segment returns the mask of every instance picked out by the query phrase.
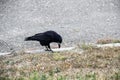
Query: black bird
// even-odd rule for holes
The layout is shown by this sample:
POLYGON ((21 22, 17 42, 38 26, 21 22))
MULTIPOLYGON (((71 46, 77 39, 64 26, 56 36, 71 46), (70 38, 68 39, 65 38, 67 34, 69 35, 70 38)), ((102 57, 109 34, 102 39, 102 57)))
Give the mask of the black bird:
POLYGON ((36 34, 32 36, 28 37, 25 38, 25 41, 39 41, 41 45, 46 47, 46 51, 52 51, 51 46, 50 48, 50 43, 53 42, 59 43, 58 44, 59 49, 61 46, 62 41, 62 37, 57 33, 54 31, 50 31, 52 30, 41 33, 36 34))

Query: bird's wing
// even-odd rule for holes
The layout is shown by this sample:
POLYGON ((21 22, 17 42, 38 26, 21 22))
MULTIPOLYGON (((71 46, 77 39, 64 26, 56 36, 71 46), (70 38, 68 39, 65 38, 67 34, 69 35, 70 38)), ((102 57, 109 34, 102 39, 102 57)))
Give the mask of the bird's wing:
POLYGON ((39 34, 35 34, 34 37, 37 37, 35 38, 41 41, 46 41, 47 39, 47 41, 51 40, 51 35, 46 34, 42 33, 37 33, 39 34))
POLYGON ((53 40, 54 36, 54 34, 52 33, 44 33, 45 36, 50 39, 53 40))

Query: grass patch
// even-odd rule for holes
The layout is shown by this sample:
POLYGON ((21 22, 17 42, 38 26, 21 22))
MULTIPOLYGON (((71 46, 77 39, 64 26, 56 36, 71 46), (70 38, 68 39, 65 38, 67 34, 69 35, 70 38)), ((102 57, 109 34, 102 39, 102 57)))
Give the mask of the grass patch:
POLYGON ((120 80, 120 72, 116 72, 118 73, 114 73, 112 77, 111 75, 111 79, 114 80, 120 80))
POLYGON ((76 51, 68 52, 67 51, 65 52, 47 54, 27 54, 27 53, 15 55, 13 56, 1 56, 0 61, 0 80, 119 80, 120 76, 120 47, 110 48, 100 48, 98 49, 85 44, 83 45, 82 45, 85 51, 81 54, 77 53, 76 51))
POLYGON ((103 39, 97 40, 97 44, 102 44, 115 43, 120 43, 120 40, 114 39, 107 38, 103 39))
POLYGON ((53 59, 57 61, 62 60, 62 61, 66 60, 66 57, 65 56, 60 54, 61 53, 53 53, 53 59))
POLYGON ((78 44, 77 46, 79 49, 92 51, 92 50, 96 49, 94 50, 99 49, 97 47, 91 44, 85 43, 81 43, 83 44, 78 44))

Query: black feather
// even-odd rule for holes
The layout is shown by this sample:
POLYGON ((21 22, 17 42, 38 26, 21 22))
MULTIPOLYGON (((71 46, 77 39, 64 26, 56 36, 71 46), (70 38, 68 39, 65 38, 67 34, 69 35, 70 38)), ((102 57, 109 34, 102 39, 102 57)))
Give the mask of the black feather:
POLYGON ((50 49, 51 51, 50 44, 51 42, 55 42, 59 44, 59 48, 61 43, 62 43, 62 38, 59 34, 54 31, 47 31, 43 33, 39 33, 29 37, 25 38, 25 41, 39 41, 42 46, 46 46, 47 50, 50 49))

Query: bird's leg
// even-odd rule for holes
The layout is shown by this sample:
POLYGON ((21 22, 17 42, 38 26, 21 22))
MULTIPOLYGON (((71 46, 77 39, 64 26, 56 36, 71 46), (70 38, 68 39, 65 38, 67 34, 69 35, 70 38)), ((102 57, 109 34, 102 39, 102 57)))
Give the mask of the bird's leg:
POLYGON ((49 51, 52 51, 53 53, 53 51, 50 46, 50 44, 48 45, 49 51))
POLYGON ((48 46, 44 46, 46 47, 46 50, 44 51, 49 51, 49 50, 48 46))

